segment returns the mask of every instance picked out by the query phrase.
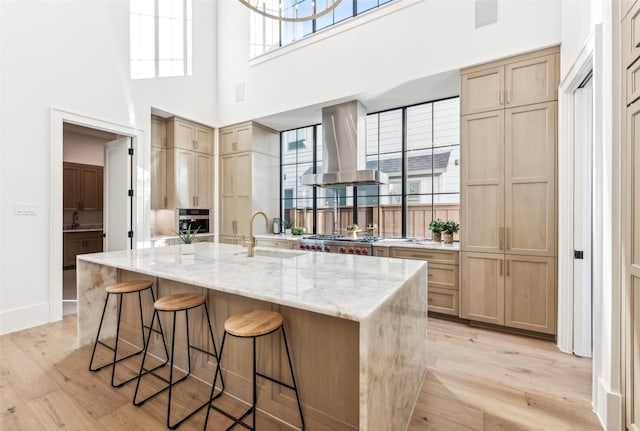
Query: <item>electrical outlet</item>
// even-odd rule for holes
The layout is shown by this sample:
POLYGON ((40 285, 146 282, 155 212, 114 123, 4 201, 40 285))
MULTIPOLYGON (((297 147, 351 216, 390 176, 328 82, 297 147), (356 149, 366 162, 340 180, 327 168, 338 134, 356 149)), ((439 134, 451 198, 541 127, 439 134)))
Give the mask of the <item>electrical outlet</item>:
POLYGON ((37 215, 37 204, 32 202, 24 203, 26 202, 14 202, 14 215, 37 215))

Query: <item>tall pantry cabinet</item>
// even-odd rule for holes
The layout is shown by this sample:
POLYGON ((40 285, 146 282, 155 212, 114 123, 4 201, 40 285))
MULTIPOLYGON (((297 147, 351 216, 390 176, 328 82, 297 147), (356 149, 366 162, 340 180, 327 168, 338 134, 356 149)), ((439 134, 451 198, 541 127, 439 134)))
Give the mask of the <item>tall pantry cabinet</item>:
POLYGON ((461 317, 477 321, 548 334, 556 334, 556 183, 557 91, 559 76, 559 48, 555 47, 460 71, 461 73, 461 317))
MULTIPOLYGON (((220 199, 220 243, 240 244, 244 238, 249 240, 249 220, 253 211, 262 210, 269 216, 269 223, 275 217, 279 217, 279 173, 280 169, 279 148, 279 133, 255 122, 248 122, 220 129, 219 195, 220 199)), ((258 217, 255 222, 253 233, 266 233, 263 217, 258 217)))

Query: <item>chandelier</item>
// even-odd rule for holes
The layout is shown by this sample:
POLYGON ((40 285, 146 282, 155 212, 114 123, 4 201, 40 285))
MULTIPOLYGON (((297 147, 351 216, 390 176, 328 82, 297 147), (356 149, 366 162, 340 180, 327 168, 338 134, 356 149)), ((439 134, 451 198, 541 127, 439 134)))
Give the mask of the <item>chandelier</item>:
POLYGON ((238 0, 244 5, 255 12, 272 19, 288 22, 300 22, 312 20, 320 17, 330 12, 338 6, 342 0, 293 0, 287 5, 283 5, 282 0, 238 0))

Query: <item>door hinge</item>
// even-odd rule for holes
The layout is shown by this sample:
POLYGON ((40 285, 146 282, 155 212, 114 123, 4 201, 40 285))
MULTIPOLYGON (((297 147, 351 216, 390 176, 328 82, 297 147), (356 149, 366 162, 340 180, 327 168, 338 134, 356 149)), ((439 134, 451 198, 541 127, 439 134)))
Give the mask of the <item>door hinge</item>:
POLYGON ((129 189, 128 191, 128 195, 129 197, 133 197, 134 195, 134 191, 133 189, 129 189))
POLYGON ((134 236, 134 232, 132 231, 128 231, 128 238, 133 238, 134 236))
POLYGON ((134 149, 132 148, 128 148, 128 155, 133 156, 134 154, 134 149))
POLYGON ((584 252, 581 250, 574 250, 574 259, 584 259, 584 252))

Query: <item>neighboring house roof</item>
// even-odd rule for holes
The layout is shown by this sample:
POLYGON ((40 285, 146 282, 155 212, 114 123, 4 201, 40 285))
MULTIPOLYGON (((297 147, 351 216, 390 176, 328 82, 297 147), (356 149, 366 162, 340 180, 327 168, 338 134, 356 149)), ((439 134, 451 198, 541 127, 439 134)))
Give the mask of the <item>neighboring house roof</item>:
MULTIPOLYGON (((412 156, 408 156, 408 171, 410 175, 422 174, 429 172, 433 169, 434 176, 442 174, 445 170, 449 162, 450 152, 436 153, 434 158, 431 154, 412 156)), ((367 169, 376 169, 386 173, 391 177, 399 176, 401 170, 402 162, 401 157, 394 157, 396 158, 380 159, 380 166, 378 166, 378 160, 371 160, 367 161, 367 169)), ((318 165, 318 172, 322 172, 321 161, 318 165)), ((303 174, 308 174, 312 173, 312 168, 310 168, 303 174)))

